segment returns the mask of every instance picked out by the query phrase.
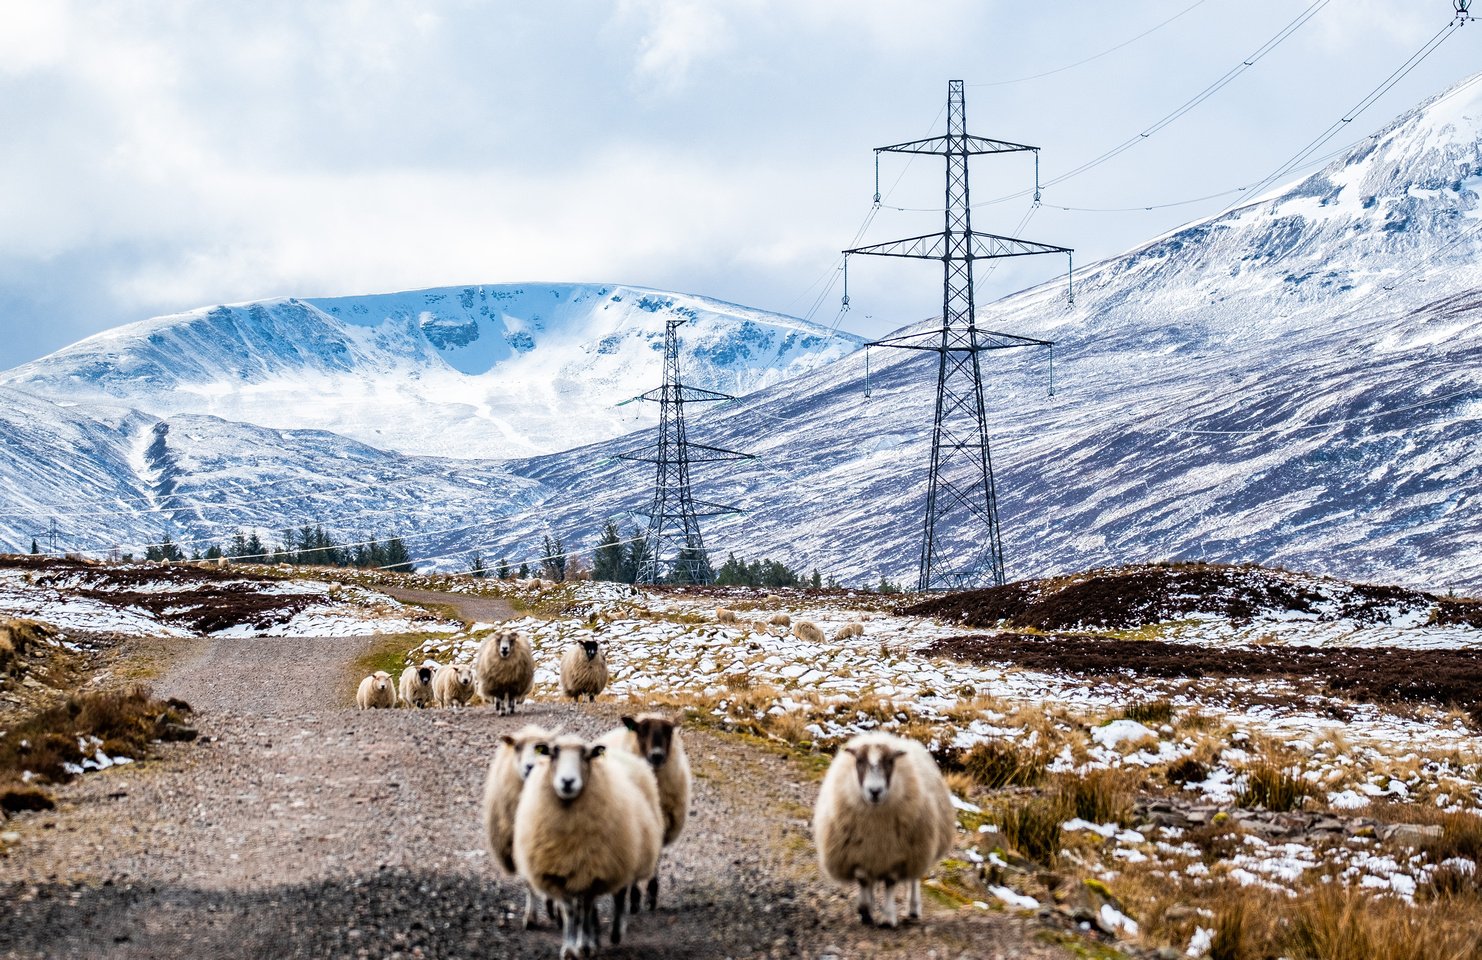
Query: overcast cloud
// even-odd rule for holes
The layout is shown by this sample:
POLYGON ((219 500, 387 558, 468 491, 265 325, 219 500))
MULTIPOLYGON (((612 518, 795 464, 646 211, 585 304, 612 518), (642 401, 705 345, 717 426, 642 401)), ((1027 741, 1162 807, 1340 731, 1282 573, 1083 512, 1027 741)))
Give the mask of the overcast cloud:
MULTIPOLYGON (((984 85, 1052 70, 1101 52, 1188 8, 1195 0, 1030 3, 957 0, 633 0, 541 3, 281 2, 65 3, 58 0, 0 0, 0 367, 10 366, 115 324, 196 306, 272 296, 364 293, 473 282, 591 279, 669 288, 802 315, 871 208, 874 146, 939 133, 947 79, 984 85)), ((1328 126, 1451 18, 1450 0, 1332 0, 1297 34, 1196 110, 1116 159, 1045 193, 1047 203, 1093 207, 1139 206, 1195 197, 1258 180, 1328 126)), ((1250 54, 1308 5, 1307 0, 1205 0, 1159 31, 1092 62, 1032 81, 968 87, 971 131, 1041 146, 1046 180, 1143 129, 1250 54)), ((1075 247, 1083 265, 1225 206, 1226 197, 1169 210, 1129 213, 1036 212, 1022 236, 1075 247)), ((879 261, 851 264, 851 329, 871 335, 936 312, 941 278, 928 265, 879 261)), ((1466 26, 1332 145, 1354 140, 1482 64, 1482 22, 1466 26)), ((891 206, 932 208, 942 200, 941 162, 888 157, 881 173, 891 206)), ((1015 157, 974 161, 974 199, 990 198, 1032 185, 1032 162, 1015 157)), ((882 210, 864 243, 937 230, 941 215, 882 210)), ((1064 264, 1024 262, 997 272, 982 288, 990 299, 1051 276, 1064 264)), ((976 227, 1006 233, 1022 218, 1027 199, 977 210, 976 227)), ((814 318, 834 321, 837 287, 814 318)))

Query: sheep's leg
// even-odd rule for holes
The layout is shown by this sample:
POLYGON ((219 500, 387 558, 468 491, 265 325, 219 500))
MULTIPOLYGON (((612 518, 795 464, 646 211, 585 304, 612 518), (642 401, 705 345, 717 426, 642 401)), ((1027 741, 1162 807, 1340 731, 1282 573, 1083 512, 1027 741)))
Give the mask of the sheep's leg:
POLYGON ((861 922, 867 925, 873 924, 873 882, 862 879, 858 881, 859 886, 858 899, 858 911, 861 922))
POLYGON ((885 880, 883 887, 883 917, 881 925, 890 928, 896 928, 899 923, 895 881, 885 880))
POLYGON ((610 939, 613 946, 620 945, 624 929, 624 922, 627 894, 627 890, 620 890, 613 894, 614 911, 610 939))
POLYGON ((629 889, 630 901, 630 910, 633 914, 639 912, 641 905, 641 891, 638 884, 634 883, 629 889))
POLYGON ((909 883, 909 895, 908 920, 920 920, 922 913, 922 887, 920 878, 914 878, 909 883))
POLYGON ((596 895, 590 893, 583 896, 581 901, 582 921, 580 933, 580 948, 582 957, 591 957, 595 955, 600 947, 600 925, 597 906, 596 895))
MULTIPOLYGON (((535 901, 536 895, 533 888, 527 887, 526 896, 526 903, 523 923, 524 929, 532 929, 538 926, 538 914, 535 901)), ((550 901, 546 900, 549 906, 550 901)))
POLYGON ((565 899, 562 903, 563 921, 563 936, 561 952, 561 960, 577 960, 581 955, 581 925, 584 920, 577 902, 565 899))
POLYGON ((647 909, 651 912, 656 911, 659 886, 659 879, 657 873, 647 882, 646 901, 647 909))

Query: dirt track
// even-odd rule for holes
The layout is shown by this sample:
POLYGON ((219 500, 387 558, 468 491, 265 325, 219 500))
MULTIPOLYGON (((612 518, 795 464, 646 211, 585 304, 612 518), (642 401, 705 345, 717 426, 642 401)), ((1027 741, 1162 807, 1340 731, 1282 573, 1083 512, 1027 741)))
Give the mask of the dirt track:
MULTIPOLYGON (((533 720, 593 734, 613 723, 615 708, 532 703, 513 721, 486 710, 359 712, 348 706, 349 663, 373 640, 363 639, 212 640, 173 665, 157 688, 195 704, 202 742, 169 747, 161 760, 88 775, 63 791, 60 809, 6 824, 22 836, 0 862, 0 957, 556 957, 557 935, 519 930, 522 887, 496 874, 483 851, 477 820, 478 793, 497 732, 533 720)), ((659 913, 635 919, 624 947, 603 952, 611 957, 1059 957, 1067 954, 1035 940, 1032 921, 928 906, 927 925, 895 932, 859 929, 848 896, 818 879, 806 824, 816 786, 800 763, 743 743, 693 731, 688 742, 698 781, 690 830, 664 858, 665 895, 659 913)), ((486 601, 431 594, 403 599, 452 603, 469 620, 492 620, 503 612, 486 601)))

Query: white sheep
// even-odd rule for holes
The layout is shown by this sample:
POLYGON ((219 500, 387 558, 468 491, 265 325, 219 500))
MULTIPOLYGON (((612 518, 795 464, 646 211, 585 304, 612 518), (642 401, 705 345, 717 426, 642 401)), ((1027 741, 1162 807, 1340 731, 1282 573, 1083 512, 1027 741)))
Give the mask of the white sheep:
POLYGON ((717 622, 727 624, 735 624, 739 621, 736 612, 727 608, 722 607, 715 610, 715 617, 717 622))
POLYGON ((605 689, 609 676, 605 653, 601 649, 599 642, 593 639, 589 639, 568 645, 562 656, 560 678, 563 695, 578 701, 585 695, 590 702, 605 689))
POLYGON ((472 698, 475 690, 473 669, 465 665, 448 664, 439 668, 434 675, 433 682, 434 701, 439 708, 455 708, 467 705, 472 698))
POLYGON ((438 669, 438 664, 425 660, 420 666, 407 666, 400 675, 399 692, 400 701, 408 707, 421 708, 431 705, 434 696, 432 685, 433 678, 438 669))
POLYGON ((773 615, 769 620, 770 626, 787 627, 791 625, 791 619, 789 615, 785 613, 780 612, 773 615))
MULTIPOLYGON (((623 725, 602 736, 598 742, 607 745, 610 749, 627 751, 647 761, 653 769, 657 781, 663 826, 662 846, 668 847, 678 839, 686 823, 691 800, 692 774, 678 726, 674 720, 661 714, 648 713, 620 718, 623 725)), ((647 883, 647 906, 650 911, 656 910, 659 880, 657 872, 647 883)), ((639 908, 639 889, 635 886, 631 893, 631 910, 636 913, 639 908)))
POLYGON ((505 629, 497 632, 486 639, 479 648, 474 661, 478 693, 485 701, 493 705, 498 714, 513 714, 517 705, 527 697, 534 685, 534 661, 529 639, 517 631, 505 629))
POLYGON ((851 622, 840 627, 833 638, 835 642, 863 636, 864 632, 863 624, 856 622, 851 622))
MULTIPOLYGON (((483 824, 489 850, 497 866, 509 875, 518 875, 513 855, 514 820, 523 785, 543 756, 536 748, 548 745, 557 735, 539 726, 528 725, 513 734, 503 734, 487 773, 481 811, 483 824)), ((538 920, 533 889, 527 888, 527 893, 524 927, 528 929, 535 926, 538 920)), ((551 901, 546 900, 548 911, 552 909, 551 901)))
POLYGON ((873 923, 875 882, 884 882, 883 927, 898 925, 895 886, 903 881, 909 883, 909 919, 919 919, 921 912, 921 880, 952 848, 957 824, 950 793, 933 759, 920 743, 879 732, 855 736, 837 753, 825 777, 815 809, 813 828, 821 866, 826 875, 841 883, 858 883, 858 910, 862 923, 873 923))
POLYGON ((792 625, 792 632, 795 637, 806 642, 820 644, 825 641, 825 636, 820 628, 814 623, 810 621, 799 621, 792 625))
POLYGON ((537 893, 562 903, 564 916, 562 960, 595 954, 600 939, 596 903, 598 897, 613 894, 614 914, 610 942, 621 943, 627 889, 655 875, 663 834, 656 780, 649 765, 631 754, 565 735, 538 750, 549 759, 527 779, 516 807, 513 852, 518 872, 537 893))
POLYGON ((357 704, 361 710, 380 708, 394 708, 397 704, 397 696, 394 684, 389 674, 384 671, 377 671, 362 679, 357 690, 357 704))

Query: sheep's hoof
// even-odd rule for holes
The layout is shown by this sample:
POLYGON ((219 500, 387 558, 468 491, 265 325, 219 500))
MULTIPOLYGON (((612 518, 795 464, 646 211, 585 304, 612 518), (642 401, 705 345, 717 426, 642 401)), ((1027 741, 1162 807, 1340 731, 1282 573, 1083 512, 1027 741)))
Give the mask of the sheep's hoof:
POLYGON ((878 924, 879 927, 889 929, 895 929, 898 925, 898 923, 887 919, 881 919, 878 924))
POLYGON ((867 907, 860 906, 858 911, 861 923, 868 926, 873 925, 873 918, 871 910, 867 907))

